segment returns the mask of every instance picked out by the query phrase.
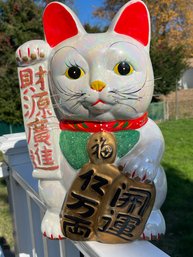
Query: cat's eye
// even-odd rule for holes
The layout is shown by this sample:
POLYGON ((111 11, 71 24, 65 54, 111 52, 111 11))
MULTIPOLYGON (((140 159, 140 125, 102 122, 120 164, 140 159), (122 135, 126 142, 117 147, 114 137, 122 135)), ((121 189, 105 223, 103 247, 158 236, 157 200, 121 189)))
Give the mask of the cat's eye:
POLYGON ((132 74, 134 70, 132 66, 128 62, 124 61, 121 62, 116 64, 113 70, 114 70, 115 73, 119 75, 124 76, 132 74))
POLYGON ((83 76, 84 76, 85 73, 80 67, 76 66, 72 66, 68 68, 65 73, 65 76, 70 79, 74 79, 74 80, 78 79, 83 76))

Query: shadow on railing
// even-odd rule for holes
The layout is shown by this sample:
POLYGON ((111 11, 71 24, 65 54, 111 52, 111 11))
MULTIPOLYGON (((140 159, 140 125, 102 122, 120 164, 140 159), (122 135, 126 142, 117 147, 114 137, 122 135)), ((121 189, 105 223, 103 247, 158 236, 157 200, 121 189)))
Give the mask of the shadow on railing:
POLYGON ((7 242, 5 238, 4 237, 0 237, 0 247, 1 245, 0 252, 0 257, 5 257, 3 256, 8 257, 15 257, 14 253, 10 250, 10 247, 7 242))

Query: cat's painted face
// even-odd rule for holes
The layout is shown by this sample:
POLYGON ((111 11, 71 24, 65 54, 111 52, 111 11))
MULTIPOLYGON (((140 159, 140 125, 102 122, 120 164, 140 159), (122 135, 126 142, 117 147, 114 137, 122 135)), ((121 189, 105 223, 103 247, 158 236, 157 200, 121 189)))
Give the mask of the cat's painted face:
MULTIPOLYGON (((50 59, 50 76, 51 90, 53 94, 57 108, 57 112, 62 119, 83 120, 108 121, 113 120, 125 120, 140 116, 146 111, 152 97, 154 84, 152 67, 149 55, 149 16, 146 8, 141 1, 131 1, 121 9, 115 18, 108 32, 99 34, 87 34, 81 26, 75 15, 67 8, 60 4, 56 5, 62 10, 63 8, 71 16, 70 21, 75 24, 61 30, 69 29, 71 34, 61 40, 61 35, 53 42, 53 38, 47 33, 45 33, 48 42, 53 47, 50 59), (131 23, 128 19, 134 19, 131 23), (132 26, 131 30, 128 26, 132 26), (141 23, 141 16, 143 18, 141 23)), ((45 31, 51 26, 47 24, 45 26, 45 31)), ((52 4, 52 9, 57 7, 52 4)))

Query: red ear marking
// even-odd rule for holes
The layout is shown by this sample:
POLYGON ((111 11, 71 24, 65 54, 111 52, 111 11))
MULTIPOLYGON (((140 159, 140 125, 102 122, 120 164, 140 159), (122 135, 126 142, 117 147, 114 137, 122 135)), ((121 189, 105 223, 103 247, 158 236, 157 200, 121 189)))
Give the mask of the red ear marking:
POLYGON ((115 32, 129 36, 135 39, 141 43, 145 46, 147 46, 149 42, 149 29, 150 31, 149 24, 149 19, 147 10, 145 6, 145 5, 140 2, 136 2, 126 7, 123 11, 114 29, 115 32))
POLYGON ((52 47, 56 46, 56 45, 65 40, 78 34, 78 30, 75 22, 71 14, 65 8, 65 7, 58 3, 50 3, 46 8, 44 12, 43 18, 44 30, 46 39, 49 45, 52 47))

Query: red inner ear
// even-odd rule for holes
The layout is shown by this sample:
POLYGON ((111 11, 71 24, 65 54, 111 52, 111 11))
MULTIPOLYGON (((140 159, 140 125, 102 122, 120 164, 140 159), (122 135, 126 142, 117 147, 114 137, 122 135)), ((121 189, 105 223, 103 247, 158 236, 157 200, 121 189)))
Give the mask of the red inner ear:
POLYGON ((138 2, 137 2, 125 8, 125 9, 121 15, 115 27, 115 32, 129 36, 135 39, 141 43, 145 46, 148 44, 149 40, 149 21, 148 14, 146 8, 142 3, 138 2))
POLYGON ((65 8, 65 7, 58 3, 52 3, 47 6, 47 7, 44 12, 43 20, 45 36, 48 43, 51 47, 55 46, 66 39, 74 36, 79 33, 75 22, 72 16, 65 8))

